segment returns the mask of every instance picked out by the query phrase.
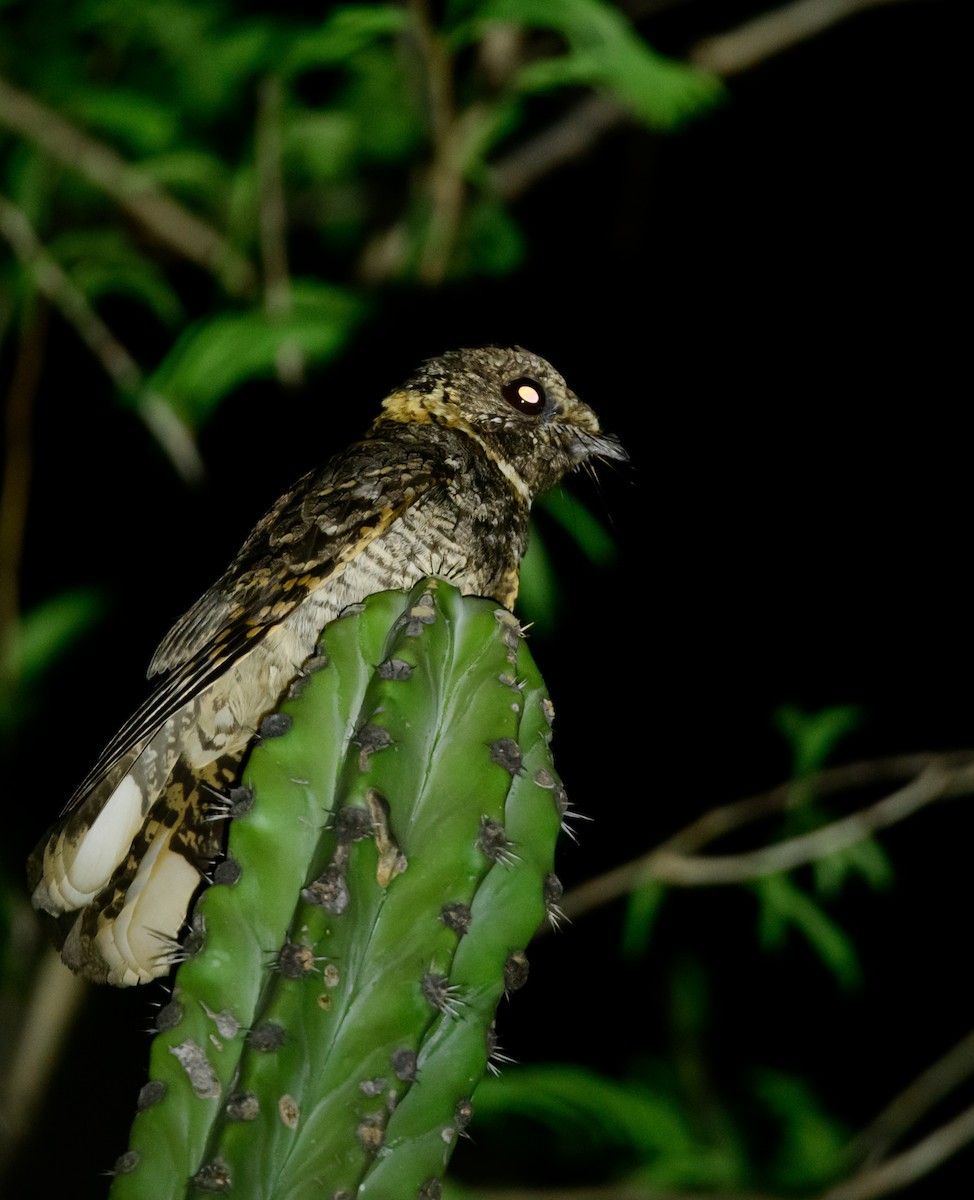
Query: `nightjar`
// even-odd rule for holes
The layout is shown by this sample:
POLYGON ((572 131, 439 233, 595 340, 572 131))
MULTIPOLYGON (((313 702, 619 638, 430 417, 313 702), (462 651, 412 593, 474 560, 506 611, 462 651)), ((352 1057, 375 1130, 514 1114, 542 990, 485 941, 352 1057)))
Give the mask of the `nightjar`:
POLYGON ((347 607, 382 589, 408 589, 427 575, 443 578, 463 591, 513 607, 533 499, 589 459, 626 459, 626 453, 547 361, 521 348, 458 349, 428 361, 387 397, 366 436, 296 482, 259 521, 226 571, 166 634, 148 669, 159 682, 146 701, 117 733, 27 863, 33 905, 55 917, 63 961, 92 980, 124 986, 144 982, 169 971, 192 899, 221 850, 221 822, 213 820, 214 800, 237 784, 243 759, 264 717, 274 709, 315 648, 323 627, 347 607))

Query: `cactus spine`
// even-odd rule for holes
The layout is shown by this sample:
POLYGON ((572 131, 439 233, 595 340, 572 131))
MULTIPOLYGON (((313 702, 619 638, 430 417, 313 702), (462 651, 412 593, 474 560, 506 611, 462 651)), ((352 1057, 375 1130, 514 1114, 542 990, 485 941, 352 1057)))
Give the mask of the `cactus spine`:
POLYGON ((111 1200, 165 1200, 215 1194, 259 1200, 320 1196, 332 1200, 433 1200, 457 1137, 471 1117, 470 1097, 487 1064, 494 1012, 501 996, 525 981, 527 944, 558 892, 551 867, 565 800, 549 755, 551 704, 513 616, 490 601, 463 597, 443 582, 428 580, 409 593, 381 593, 325 629, 318 658, 298 694, 266 722, 240 789, 227 800, 233 818, 227 857, 197 907, 190 938, 202 941, 198 952, 178 968, 170 1002, 160 1011, 150 1068, 127 1150, 117 1164, 111 1200))

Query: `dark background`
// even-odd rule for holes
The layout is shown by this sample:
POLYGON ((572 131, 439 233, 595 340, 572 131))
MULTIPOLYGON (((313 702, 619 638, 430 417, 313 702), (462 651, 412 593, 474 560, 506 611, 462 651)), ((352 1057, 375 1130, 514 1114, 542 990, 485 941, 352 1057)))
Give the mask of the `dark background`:
MULTIPOLYGON (((97 373, 67 329, 54 331, 56 354, 35 416, 36 456, 24 569, 24 606, 77 583, 97 586, 108 597, 109 616, 54 672, 20 743, 6 792, 5 864, 13 872, 110 734, 145 694, 143 668, 168 625, 223 568, 256 518, 290 481, 367 426, 381 397, 423 358, 452 346, 517 342, 551 359, 631 451, 632 469, 602 469, 600 489, 580 477, 571 489, 610 524, 620 548, 615 566, 598 572, 571 545, 557 546, 564 595, 558 628, 531 643, 558 709, 555 755, 575 807, 593 818, 561 852, 560 875, 569 886, 650 847, 706 809, 786 779, 791 759, 771 720, 777 706, 861 705, 862 726, 842 742, 836 761, 972 744, 969 405, 961 304, 967 286, 961 211, 969 47, 954 3, 923 1, 878 6, 730 81, 730 102, 674 138, 620 126, 579 162, 551 174, 514 207, 528 238, 528 256, 516 275, 428 291, 390 290, 342 359, 295 394, 253 385, 222 407, 201 438, 209 476, 200 491, 184 491, 137 425, 84 398, 97 373)), ((757 945, 755 899, 745 890, 702 889, 669 897, 646 959, 619 965, 620 905, 590 915, 534 948, 531 982, 502 1015, 503 1048, 521 1062, 568 1059, 622 1074, 635 1053, 667 1053, 667 965, 689 954, 710 964, 712 1061, 731 1081, 755 1059, 813 1080, 825 1106, 856 1128, 969 1029, 969 804, 964 799, 929 809, 882 837, 897 872, 891 891, 851 887, 831 910, 856 940, 867 983, 844 992, 802 942, 770 955, 757 945)), ((101 1195, 78 1180, 108 1167, 125 1144, 131 1101, 145 1077, 153 989, 119 992, 93 990, 51 1102, 59 1152, 39 1133, 10 1196, 52 1195, 69 1163, 72 1195, 101 1195)), ((656 48, 681 56, 700 36, 733 25, 755 6, 713 3, 664 8, 645 28, 656 48)), ((961 1194, 972 1166, 971 1150, 903 1194, 908 1200, 961 1194)), ((457 1153, 456 1167, 486 1173, 490 1144, 485 1137, 457 1153)))

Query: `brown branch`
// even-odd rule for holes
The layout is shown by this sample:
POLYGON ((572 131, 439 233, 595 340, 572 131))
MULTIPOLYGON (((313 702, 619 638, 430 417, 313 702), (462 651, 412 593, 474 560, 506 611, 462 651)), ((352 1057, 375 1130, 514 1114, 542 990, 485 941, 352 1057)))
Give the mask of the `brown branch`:
MULTIPOLYGON (((860 11, 903 0, 797 0, 725 33, 702 39, 688 53, 689 64, 725 78, 747 71, 809 39, 860 11)), ((553 170, 584 156, 605 134, 631 118, 628 109, 608 97, 596 95, 582 100, 551 126, 498 160, 491 169, 492 179, 499 195, 513 201, 553 170)))
MULTIPOLYGON (((942 796, 952 777, 937 764, 932 764, 917 778, 875 804, 814 830, 747 853, 721 856, 688 856, 657 850, 650 858, 652 876, 664 882, 684 886, 736 883, 789 870, 840 851, 876 832, 900 821, 942 796)), ((974 769, 968 768, 969 789, 974 790, 974 769)))
POLYGON ((252 265, 231 246, 218 231, 174 200, 147 175, 127 162, 111 148, 86 134, 28 94, 0 78, 0 124, 38 146, 54 158, 75 170, 91 184, 111 197, 119 207, 166 246, 217 276, 231 294, 243 294, 253 290, 256 277, 252 265))
POLYGON ((693 65, 724 77, 742 73, 822 33, 833 26, 865 10, 903 0, 793 0, 791 2, 752 19, 733 30, 702 40, 691 51, 689 61, 693 65))
POLYGON ((280 78, 272 76, 263 80, 258 90, 258 107, 255 138, 255 152, 259 199, 259 219, 261 254, 263 263, 265 307, 269 315, 287 313, 292 305, 286 239, 287 213, 281 168, 282 150, 280 126, 283 96, 280 78))
POLYGON ((974 1104, 907 1150, 877 1167, 860 1172, 825 1192, 819 1200, 872 1200, 900 1190, 930 1173, 974 1139, 974 1104))
MULTIPOLYGON (((449 59, 429 17, 428 0, 411 0, 416 36, 426 73, 433 156, 425 179, 431 209, 428 234, 419 270, 422 281, 436 284, 444 275, 462 216, 464 188, 462 161, 466 120, 455 115, 449 59)), ((701 41, 689 54, 689 64, 725 77, 745 71, 865 9, 903 0, 798 0, 736 29, 701 41)), ((607 95, 595 94, 583 99, 551 125, 500 158, 489 168, 492 190, 504 200, 514 201, 554 170, 583 157, 608 132, 632 118, 628 108, 607 95)), ((396 271, 407 252, 409 238, 405 221, 399 221, 369 241, 362 255, 357 274, 366 283, 377 283, 396 271)), ((489 75, 492 69, 489 48, 484 61, 489 75)))
MULTIPOLYGON (((280 78, 272 75, 263 80, 258 90, 258 104, 255 137, 255 151, 258 192, 260 242, 264 279, 264 308, 270 317, 285 318, 291 313, 292 293, 287 250, 287 206, 282 167, 283 153, 281 130, 283 91, 280 78)), ((288 338, 279 345, 275 364, 278 380, 286 386, 298 386, 304 377, 305 361, 302 349, 295 339, 288 338)))
POLYGON ((0 1080, 0 1169, 4 1168, 30 1131, 57 1066, 61 1049, 70 1034, 88 987, 85 980, 65 967, 56 951, 51 947, 45 951, 38 969, 34 972, 31 991, 24 1001, 22 1022, 16 1036, 11 1057, 0 1080))
POLYGON ((56 261, 46 252, 24 213, 5 197, 0 196, 0 236, 6 239, 42 294, 59 310, 95 356, 118 389, 131 400, 139 415, 156 438, 175 468, 187 482, 197 482, 203 473, 203 466, 192 435, 165 401, 148 390, 140 367, 56 261))
POLYGON ((483 29, 477 48, 477 61, 478 69, 491 89, 498 91, 507 86, 518 70, 524 58, 525 29, 513 23, 501 22, 491 22, 483 29))
POLYGON ((704 886, 741 882, 785 870, 837 851, 901 820, 941 797, 964 795, 974 791, 974 751, 959 751, 952 755, 938 754, 901 756, 825 770, 800 782, 819 795, 915 775, 907 784, 875 804, 808 833, 748 853, 722 856, 699 856, 690 852, 732 831, 784 809, 794 797, 794 784, 781 785, 770 791, 709 812, 648 853, 575 888, 565 896, 561 906, 567 917, 574 917, 653 881, 679 886, 704 886))
MULTIPOLYGON (((22 321, 17 354, 8 390, 5 412, 3 477, 0 486, 0 682, 13 685, 16 681, 17 665, 14 653, 20 616, 20 575, 33 462, 31 419, 33 402, 41 375, 47 331, 48 304, 28 302, 26 315, 22 321)), ((3 215, 0 209, 0 230, 3 215)))
POLYGON ((550 172, 584 156, 604 135, 630 118, 629 110, 609 97, 596 94, 579 101, 561 118, 499 159, 492 167, 490 174, 492 185, 498 195, 509 201, 517 199, 550 172))
POLYGON ((432 157, 426 177, 430 209, 427 233, 418 272, 420 281, 429 285, 440 282, 446 273, 462 215, 465 186, 459 163, 459 137, 453 90, 452 65, 445 45, 433 26, 427 0, 410 0, 415 37, 425 69, 432 157))
POLYGON ((974 1073, 974 1031, 972 1031, 920 1075, 885 1107, 867 1128, 859 1133, 850 1147, 849 1161, 859 1162, 866 1167, 871 1167, 881 1162, 905 1133, 951 1092, 974 1073))

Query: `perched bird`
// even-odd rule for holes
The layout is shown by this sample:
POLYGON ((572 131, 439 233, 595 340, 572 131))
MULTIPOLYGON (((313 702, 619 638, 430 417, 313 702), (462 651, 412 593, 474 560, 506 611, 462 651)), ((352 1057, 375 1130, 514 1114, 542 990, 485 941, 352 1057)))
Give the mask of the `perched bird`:
POLYGON ((178 955, 178 938, 194 895, 222 848, 219 801, 238 780, 242 761, 265 715, 272 711, 314 650, 323 627, 347 607, 382 589, 408 589, 425 576, 441 576, 467 594, 490 597, 510 609, 516 596, 532 500, 592 458, 626 459, 626 453, 547 361, 518 347, 453 350, 429 361, 388 397, 366 436, 299 480, 260 520, 228 568, 165 636, 148 669, 160 681, 147 700, 119 731, 27 863, 33 905, 57 918, 62 957, 70 967, 95 981, 132 986, 165 973, 178 955))

